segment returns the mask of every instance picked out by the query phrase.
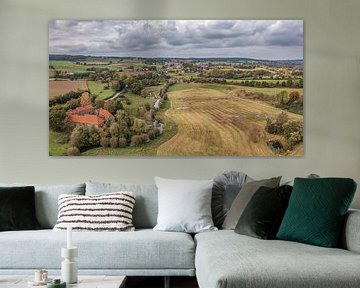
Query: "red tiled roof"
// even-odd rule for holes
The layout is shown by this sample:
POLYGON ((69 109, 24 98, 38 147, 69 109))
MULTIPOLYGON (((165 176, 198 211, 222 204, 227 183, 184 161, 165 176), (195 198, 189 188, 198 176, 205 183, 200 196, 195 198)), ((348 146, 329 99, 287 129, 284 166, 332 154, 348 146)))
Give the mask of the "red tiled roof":
POLYGON ((113 116, 108 110, 100 108, 101 109, 95 110, 94 107, 89 104, 84 106, 78 107, 76 109, 70 110, 67 113, 68 117, 71 122, 79 124, 96 125, 100 126, 104 125, 105 121, 106 121, 112 118, 113 116))
POLYGON ((108 110, 100 108, 100 109, 97 110, 100 117, 102 117, 106 120, 108 120, 114 116, 108 111, 108 110))
POLYGON ((68 114, 79 114, 84 112, 88 112, 94 109, 92 105, 90 104, 87 105, 78 107, 72 110, 70 110, 69 109, 68 114))
POLYGON ((100 117, 96 115, 88 115, 90 114, 82 115, 75 115, 71 114, 73 115, 69 115, 69 120, 74 123, 82 124, 95 125, 101 126, 103 125, 105 121, 100 117))

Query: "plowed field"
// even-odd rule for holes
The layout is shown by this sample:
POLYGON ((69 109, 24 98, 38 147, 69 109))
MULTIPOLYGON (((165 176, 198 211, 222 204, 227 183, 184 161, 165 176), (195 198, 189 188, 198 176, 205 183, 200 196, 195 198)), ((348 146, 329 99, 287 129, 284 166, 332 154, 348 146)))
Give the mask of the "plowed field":
MULTIPOLYGON (((157 151, 157 155, 162 156, 264 156, 273 156, 277 155, 266 145, 266 137, 264 137, 257 143, 252 142, 249 137, 250 131, 257 127, 260 129, 261 133, 265 134, 264 129, 266 122, 266 117, 270 116, 274 117, 282 112, 282 110, 257 100, 245 99, 233 96, 218 90, 202 88, 192 88, 188 89, 170 92, 169 96, 172 106, 165 114, 174 120, 178 127, 178 133, 168 141, 162 144, 157 151)), ((287 112, 289 119, 294 120, 303 120, 303 116, 287 112)), ((298 153, 302 153, 302 148, 297 148, 298 153)))
POLYGON ((88 90, 87 82, 85 80, 67 81, 57 81, 53 80, 55 81, 49 81, 49 98, 55 97, 63 95, 72 91, 79 91, 77 90, 83 91, 88 90))

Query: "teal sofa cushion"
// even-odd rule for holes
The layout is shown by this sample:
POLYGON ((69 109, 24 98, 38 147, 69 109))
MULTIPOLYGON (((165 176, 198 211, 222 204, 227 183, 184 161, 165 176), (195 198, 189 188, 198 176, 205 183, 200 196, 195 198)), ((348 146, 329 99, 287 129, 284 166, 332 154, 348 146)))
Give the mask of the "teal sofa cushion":
POLYGON ((357 184, 351 179, 347 178, 323 178, 313 179, 295 178, 293 190, 289 202, 289 204, 277 235, 277 239, 295 241, 325 247, 337 247, 339 244, 340 236, 346 214, 349 208, 355 193, 357 184))

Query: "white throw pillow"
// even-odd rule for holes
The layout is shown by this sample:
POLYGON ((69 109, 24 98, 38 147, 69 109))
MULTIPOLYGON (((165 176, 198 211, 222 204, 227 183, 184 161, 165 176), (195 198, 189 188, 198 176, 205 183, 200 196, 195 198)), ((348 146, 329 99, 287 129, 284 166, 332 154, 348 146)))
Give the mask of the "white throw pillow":
POLYGON ((59 196, 59 202, 58 200, 59 209, 58 220, 53 230, 57 231, 66 230, 68 225, 72 226, 73 231, 133 231, 134 227, 132 221, 132 213, 135 202, 135 197, 133 193, 125 191, 123 192, 107 193, 99 195, 85 196, 70 195, 64 194, 59 196))
POLYGON ((157 224, 154 228, 154 230, 183 232, 194 233, 217 230, 213 222, 211 212, 211 204, 213 180, 204 180, 200 181, 196 180, 184 180, 166 179, 158 177, 155 177, 155 182, 158 189, 158 211, 157 224))

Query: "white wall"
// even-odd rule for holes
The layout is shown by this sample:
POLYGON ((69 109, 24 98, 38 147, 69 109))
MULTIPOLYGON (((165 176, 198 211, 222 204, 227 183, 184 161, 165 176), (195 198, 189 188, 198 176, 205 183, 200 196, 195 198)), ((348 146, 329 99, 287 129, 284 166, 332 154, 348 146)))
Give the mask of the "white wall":
MULTIPOLYGON (((75 0, 50 1, 46 0, 0 0, 0 182, 72 183, 88 180, 152 182, 155 175, 182 178, 208 178, 223 170, 241 170, 256 178, 281 175, 286 179, 296 176, 304 176, 313 172, 325 176, 341 176, 354 178, 360 184, 360 34, 358 30, 360 26, 360 0, 339 1, 335 0, 292 0, 221 0, 75 0), (300 158, 239 158, 235 157, 193 158, 126 157, 118 158, 52 158, 48 156, 48 33, 47 29, 48 19, 76 19, 303 19, 305 27, 305 155, 300 158)), ((354 202, 354 207, 360 207, 359 191, 354 202)))

